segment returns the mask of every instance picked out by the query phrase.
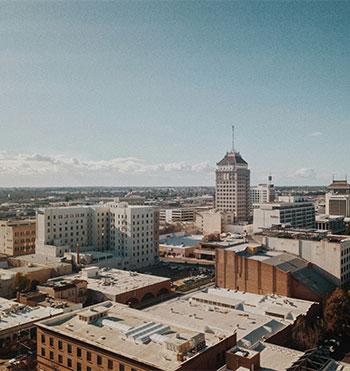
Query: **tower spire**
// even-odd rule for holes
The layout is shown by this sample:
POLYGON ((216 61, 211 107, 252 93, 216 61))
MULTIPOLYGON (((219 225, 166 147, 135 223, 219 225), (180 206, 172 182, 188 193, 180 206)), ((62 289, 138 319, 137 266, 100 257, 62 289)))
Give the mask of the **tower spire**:
POLYGON ((234 125, 232 125, 232 153, 235 153, 234 138, 234 125))

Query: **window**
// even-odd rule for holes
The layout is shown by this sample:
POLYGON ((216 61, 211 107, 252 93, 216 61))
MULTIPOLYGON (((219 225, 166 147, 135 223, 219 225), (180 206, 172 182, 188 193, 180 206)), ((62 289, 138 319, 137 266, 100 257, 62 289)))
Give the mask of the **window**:
POLYGON ((72 367, 72 360, 68 358, 67 361, 67 365, 68 367, 72 367))
POLYGON ((58 341, 58 346, 59 350, 62 350, 63 347, 62 342, 63 341, 58 341))
POLYGON ((50 359, 53 360, 54 358, 54 354, 51 350, 50 352, 50 359))
POLYGON ((41 355, 44 356, 45 356, 45 348, 41 348, 41 355))
POLYGON ((81 363, 79 362, 77 362, 77 371, 81 371, 81 363))
POLYGON ((58 359, 59 363, 62 363, 63 361, 63 359, 62 355, 58 355, 58 359))
POLYGON ((72 353, 72 347, 70 343, 69 345, 68 343, 67 348, 68 353, 72 353))
POLYGON ((97 357, 97 363, 98 365, 102 365, 102 358, 99 354, 97 357))
POLYGON ((49 344, 50 342, 50 346, 54 346, 54 339, 50 337, 49 344))
POLYGON ((86 371, 91 371, 91 367, 87 366, 87 367, 86 371))
POLYGON ((87 354, 87 360, 90 361, 91 361, 91 352, 88 351, 87 354))
POLYGON ((111 370, 113 369, 113 361, 112 360, 108 360, 108 369, 111 370))
POLYGON ((45 343, 45 335, 42 334, 41 337, 41 342, 44 343, 45 343))
POLYGON ((125 366, 123 364, 119 364, 119 371, 125 371, 125 366))
POLYGON ((77 348, 77 356, 80 357, 81 357, 81 348, 77 348))

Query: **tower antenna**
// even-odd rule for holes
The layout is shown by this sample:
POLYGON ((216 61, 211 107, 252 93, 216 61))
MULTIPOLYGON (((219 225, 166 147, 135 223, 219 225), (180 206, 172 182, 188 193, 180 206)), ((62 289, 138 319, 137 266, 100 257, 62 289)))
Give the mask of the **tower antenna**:
POLYGON ((232 125, 232 153, 235 153, 234 140, 234 125, 232 125))

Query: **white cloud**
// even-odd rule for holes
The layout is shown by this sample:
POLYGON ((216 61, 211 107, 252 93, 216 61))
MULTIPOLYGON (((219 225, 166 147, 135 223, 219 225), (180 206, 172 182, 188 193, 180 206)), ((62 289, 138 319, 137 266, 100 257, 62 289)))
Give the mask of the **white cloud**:
POLYGON ((317 136, 321 136, 323 134, 319 131, 314 131, 316 132, 313 132, 309 135, 315 137, 317 136))
POLYGON ((215 168, 207 162, 191 164, 184 162, 158 163, 154 164, 148 163, 144 160, 133 157, 115 158, 108 160, 82 160, 75 158, 71 158, 60 155, 48 155, 35 153, 31 154, 23 153, 19 153, 11 154, 3 150, 0 154, 0 178, 16 179, 21 178, 21 182, 27 180, 26 184, 30 184, 34 176, 38 182, 41 178, 44 185, 49 184, 48 180, 52 176, 65 179, 67 184, 75 177, 82 178, 84 183, 94 184, 98 184, 100 179, 122 179, 126 177, 140 177, 140 183, 143 179, 147 183, 146 178, 158 176, 163 177, 169 177, 169 184, 171 184, 171 176, 177 174, 181 176, 183 174, 185 183, 186 177, 191 176, 195 177, 195 174, 210 175, 212 178, 215 168))
POLYGON ((295 177, 308 178, 316 178, 317 175, 316 174, 315 170, 311 168, 301 168, 295 172, 293 176, 295 177))

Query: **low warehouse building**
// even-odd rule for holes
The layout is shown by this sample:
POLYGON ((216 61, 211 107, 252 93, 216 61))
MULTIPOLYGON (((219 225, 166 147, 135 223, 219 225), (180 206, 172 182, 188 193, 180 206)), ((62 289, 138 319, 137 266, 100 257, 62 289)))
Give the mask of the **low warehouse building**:
POLYGON ((267 250, 258 245, 246 246, 242 245, 223 249, 216 249, 216 286, 218 287, 238 290, 258 294, 275 294, 307 300, 311 300, 319 302, 328 297, 336 286, 319 273, 319 272, 312 264, 301 258, 284 252, 267 250))
POLYGON ((117 269, 113 269, 93 267, 87 267, 77 274, 49 280, 48 283, 51 285, 56 282, 59 286, 59 281, 63 280, 68 283, 77 280, 83 280, 87 282, 87 295, 90 300, 95 303, 102 302, 108 300, 124 304, 128 304, 134 307, 145 304, 170 293, 171 289, 171 280, 167 278, 132 272, 117 269))

